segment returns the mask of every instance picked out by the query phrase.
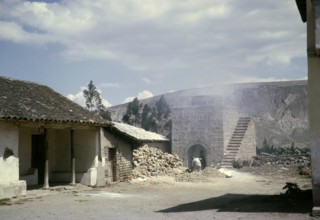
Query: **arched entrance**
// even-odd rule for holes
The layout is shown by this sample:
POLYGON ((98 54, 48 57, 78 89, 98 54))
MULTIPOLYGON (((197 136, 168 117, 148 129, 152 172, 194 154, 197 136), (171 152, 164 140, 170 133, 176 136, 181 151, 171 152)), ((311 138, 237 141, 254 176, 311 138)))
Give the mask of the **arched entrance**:
POLYGON ((201 158, 202 167, 205 168, 207 166, 206 161, 206 149, 201 145, 197 144, 192 146, 188 149, 188 167, 191 168, 192 163, 192 159, 193 157, 197 157, 201 158))

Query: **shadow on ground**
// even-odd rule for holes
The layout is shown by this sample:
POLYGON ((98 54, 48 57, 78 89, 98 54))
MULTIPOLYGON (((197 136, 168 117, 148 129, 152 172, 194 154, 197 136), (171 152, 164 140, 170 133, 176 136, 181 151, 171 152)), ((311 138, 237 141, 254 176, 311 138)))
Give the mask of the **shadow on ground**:
POLYGON ((310 213, 312 209, 312 192, 313 191, 309 190, 304 192, 297 195, 256 195, 234 194, 226 194, 222 196, 207 199, 183 204, 166 209, 157 211, 160 212, 166 213, 181 212, 189 212, 209 210, 216 210, 219 212, 268 212, 291 213, 310 213))

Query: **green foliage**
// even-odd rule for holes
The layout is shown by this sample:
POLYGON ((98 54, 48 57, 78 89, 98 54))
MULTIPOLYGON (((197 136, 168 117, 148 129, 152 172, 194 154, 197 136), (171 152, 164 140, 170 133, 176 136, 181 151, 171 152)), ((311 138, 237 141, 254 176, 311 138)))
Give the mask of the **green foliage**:
POLYGON ((99 115, 104 119, 110 121, 112 120, 111 115, 111 114, 106 108, 103 104, 101 107, 100 105, 99 111, 99 115))
POLYGON ((131 102, 127 105, 126 113, 123 116, 122 121, 129 124, 144 128, 145 130, 154 132, 162 134, 166 136, 170 134, 171 130, 171 124, 170 115, 171 111, 168 104, 166 102, 164 96, 161 96, 159 100, 156 102, 155 106, 151 107, 147 104, 142 107, 142 104, 140 104, 138 99, 136 98, 131 102))
POLYGON ((95 85, 94 85, 92 80, 91 80, 88 85, 87 89, 84 89, 83 91, 83 95, 86 101, 86 108, 90 111, 95 113, 99 115, 106 120, 112 121, 111 120, 111 114, 102 103, 102 100, 100 94, 95 85))
POLYGON ((141 118, 140 111, 141 104, 139 102, 138 98, 135 98, 132 102, 128 103, 125 115, 123 116, 122 121, 123 121, 128 124, 132 125, 139 126, 141 118))
POLYGON ((157 124, 156 113, 155 108, 151 108, 149 105, 145 104, 143 108, 141 119, 141 127, 148 131, 152 131, 157 132, 157 124))
POLYGON ((101 99, 100 94, 97 90, 96 86, 94 85, 92 80, 91 80, 88 85, 87 89, 83 90, 83 95, 86 100, 86 108, 90 111, 94 111, 98 109, 99 105, 101 105, 101 99))
POLYGON ((157 119, 159 120, 163 119, 167 119, 169 116, 171 112, 170 108, 169 107, 169 106, 165 100, 164 96, 161 96, 159 100, 157 102, 155 106, 156 106, 157 112, 157 119))

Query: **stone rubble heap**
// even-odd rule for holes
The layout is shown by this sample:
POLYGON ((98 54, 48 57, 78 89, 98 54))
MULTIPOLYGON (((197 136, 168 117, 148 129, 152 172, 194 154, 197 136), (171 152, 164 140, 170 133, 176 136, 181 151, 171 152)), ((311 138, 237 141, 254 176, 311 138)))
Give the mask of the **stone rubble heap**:
POLYGON ((282 156, 278 155, 267 154, 265 153, 260 156, 253 157, 255 164, 252 165, 259 164, 279 165, 291 166, 289 165, 310 165, 311 161, 311 158, 307 156, 299 155, 286 155, 288 156, 280 155, 282 156))
POLYGON ((168 153, 165 153, 159 149, 150 147, 147 145, 145 145, 133 151, 133 178, 137 178, 143 176, 148 176, 167 175, 171 176, 179 174, 185 171, 187 169, 183 165, 182 161, 177 155, 173 155, 168 153))
POLYGON ((254 167, 266 165, 276 166, 293 167, 297 167, 299 176, 300 175, 309 176, 311 176, 311 160, 310 156, 306 155, 276 155, 264 153, 260 156, 257 156, 253 157, 249 165, 254 167))

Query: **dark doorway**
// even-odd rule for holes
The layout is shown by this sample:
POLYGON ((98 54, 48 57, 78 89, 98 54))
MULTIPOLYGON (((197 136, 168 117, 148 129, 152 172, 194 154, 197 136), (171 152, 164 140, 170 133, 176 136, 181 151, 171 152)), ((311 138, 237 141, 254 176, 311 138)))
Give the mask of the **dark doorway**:
POLYGON ((190 169, 191 167, 193 157, 196 157, 201 158, 202 169, 203 168, 205 168, 207 166, 206 161, 206 152, 205 148, 201 145, 192 145, 188 150, 188 165, 190 169))
POLYGON ((32 168, 37 168, 38 170, 38 184, 42 184, 44 183, 44 179, 45 161, 45 135, 32 135, 32 164, 32 168))
POLYGON ((109 148, 109 160, 111 165, 112 177, 112 181, 117 181, 117 173, 116 158, 116 150, 117 152, 116 148, 109 148))

